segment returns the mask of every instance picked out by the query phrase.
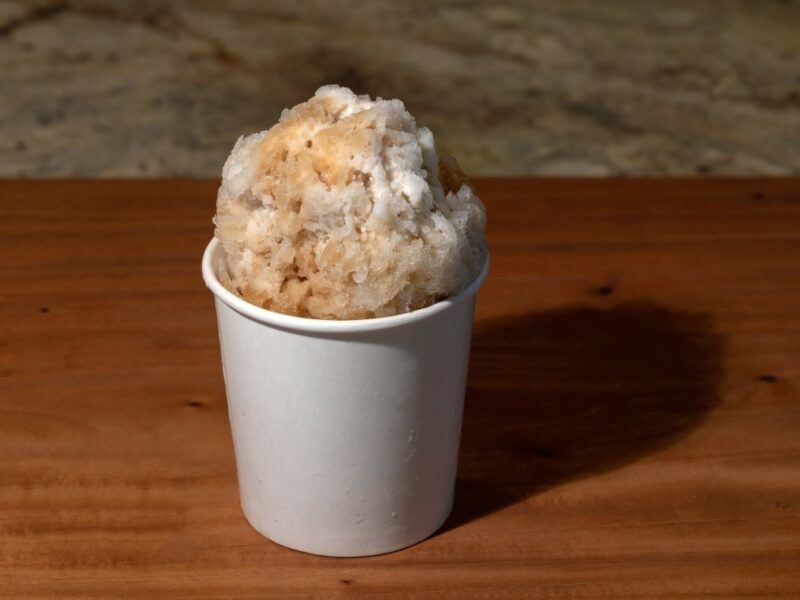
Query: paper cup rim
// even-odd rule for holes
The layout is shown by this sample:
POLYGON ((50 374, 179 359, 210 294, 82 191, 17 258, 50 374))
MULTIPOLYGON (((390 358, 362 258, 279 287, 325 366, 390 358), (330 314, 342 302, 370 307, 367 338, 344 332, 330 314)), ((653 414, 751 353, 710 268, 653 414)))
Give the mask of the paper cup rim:
POLYGON ((222 248, 217 238, 212 238, 205 249, 202 259, 202 274, 206 285, 214 295, 235 311, 259 322, 284 329, 320 333, 350 333, 393 328, 422 320, 444 311, 475 295, 487 277, 489 268, 489 257, 488 253, 476 278, 465 288, 456 294, 432 305, 406 313, 384 317, 350 320, 331 320, 300 317, 271 311, 254 305, 227 290, 219 281, 214 268, 214 254, 222 248))

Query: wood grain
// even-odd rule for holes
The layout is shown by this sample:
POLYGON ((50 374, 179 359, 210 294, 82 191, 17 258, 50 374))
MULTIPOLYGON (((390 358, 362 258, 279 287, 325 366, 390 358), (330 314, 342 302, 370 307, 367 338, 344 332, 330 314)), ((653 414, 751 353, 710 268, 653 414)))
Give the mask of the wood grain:
POLYGON ((274 545, 249 528, 239 508, 212 301, 200 278, 199 259, 213 228, 214 181, 0 182, 0 597, 7 598, 511 598, 599 598, 800 597, 800 180, 571 180, 507 179, 476 182, 490 213, 492 273, 479 298, 455 513, 439 534, 406 551, 365 559, 333 559, 300 554, 274 545))

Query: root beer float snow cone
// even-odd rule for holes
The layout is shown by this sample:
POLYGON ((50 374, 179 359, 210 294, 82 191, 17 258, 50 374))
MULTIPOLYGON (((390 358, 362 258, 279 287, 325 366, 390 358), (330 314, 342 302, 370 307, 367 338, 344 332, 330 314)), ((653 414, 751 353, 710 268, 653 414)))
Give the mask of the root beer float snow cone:
POLYGON ((322 319, 353 319, 388 316, 420 308, 452 295, 475 278, 486 255, 484 209, 453 159, 439 160, 430 130, 418 126, 399 100, 372 100, 335 85, 321 88, 312 99, 285 112, 275 128, 239 139, 225 165, 218 200, 216 237, 222 242, 227 259, 228 286, 249 302, 277 312, 322 319))
POLYGON ((488 272, 484 209, 453 159, 438 157, 430 130, 417 125, 400 100, 373 100, 337 86, 325 86, 308 101, 284 112, 273 129, 240 138, 225 164, 217 202, 216 233, 203 258, 203 277, 215 296, 228 400, 243 510, 253 527, 274 541, 299 550, 335 556, 357 556, 392 551, 423 540, 441 525, 451 509, 475 294, 488 272))

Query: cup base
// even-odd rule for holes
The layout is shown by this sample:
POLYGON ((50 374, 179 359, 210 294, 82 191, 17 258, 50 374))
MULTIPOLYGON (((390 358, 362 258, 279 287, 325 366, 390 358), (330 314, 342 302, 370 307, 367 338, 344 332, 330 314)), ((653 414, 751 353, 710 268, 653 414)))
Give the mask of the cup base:
POLYGON ((250 526, 267 539, 280 546, 307 554, 339 558, 353 558, 380 555, 395 552, 415 545, 424 541, 434 535, 445 523, 452 512, 453 504, 452 499, 442 518, 436 519, 435 526, 423 528, 423 533, 412 536, 407 536, 403 539, 390 539, 362 540, 348 543, 340 539, 332 540, 317 538, 302 539, 299 535, 274 528, 267 529, 260 526, 248 515, 243 504, 242 511, 250 526))

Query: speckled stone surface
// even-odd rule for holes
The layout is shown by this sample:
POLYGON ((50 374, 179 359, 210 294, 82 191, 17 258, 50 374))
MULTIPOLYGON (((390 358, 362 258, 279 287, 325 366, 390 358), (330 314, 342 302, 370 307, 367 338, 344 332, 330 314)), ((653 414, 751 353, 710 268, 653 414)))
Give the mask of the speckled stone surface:
POLYGON ((146 1, 0 1, 0 177, 121 176, 216 176, 237 135, 271 126, 283 109, 308 97, 320 85, 337 81, 362 93, 402 98, 420 123, 432 128, 441 146, 457 156, 467 171, 476 174, 652 175, 695 174, 800 174, 800 2, 791 0, 661 1, 622 0, 618 2, 544 0, 508 2, 378 2, 146 1))

